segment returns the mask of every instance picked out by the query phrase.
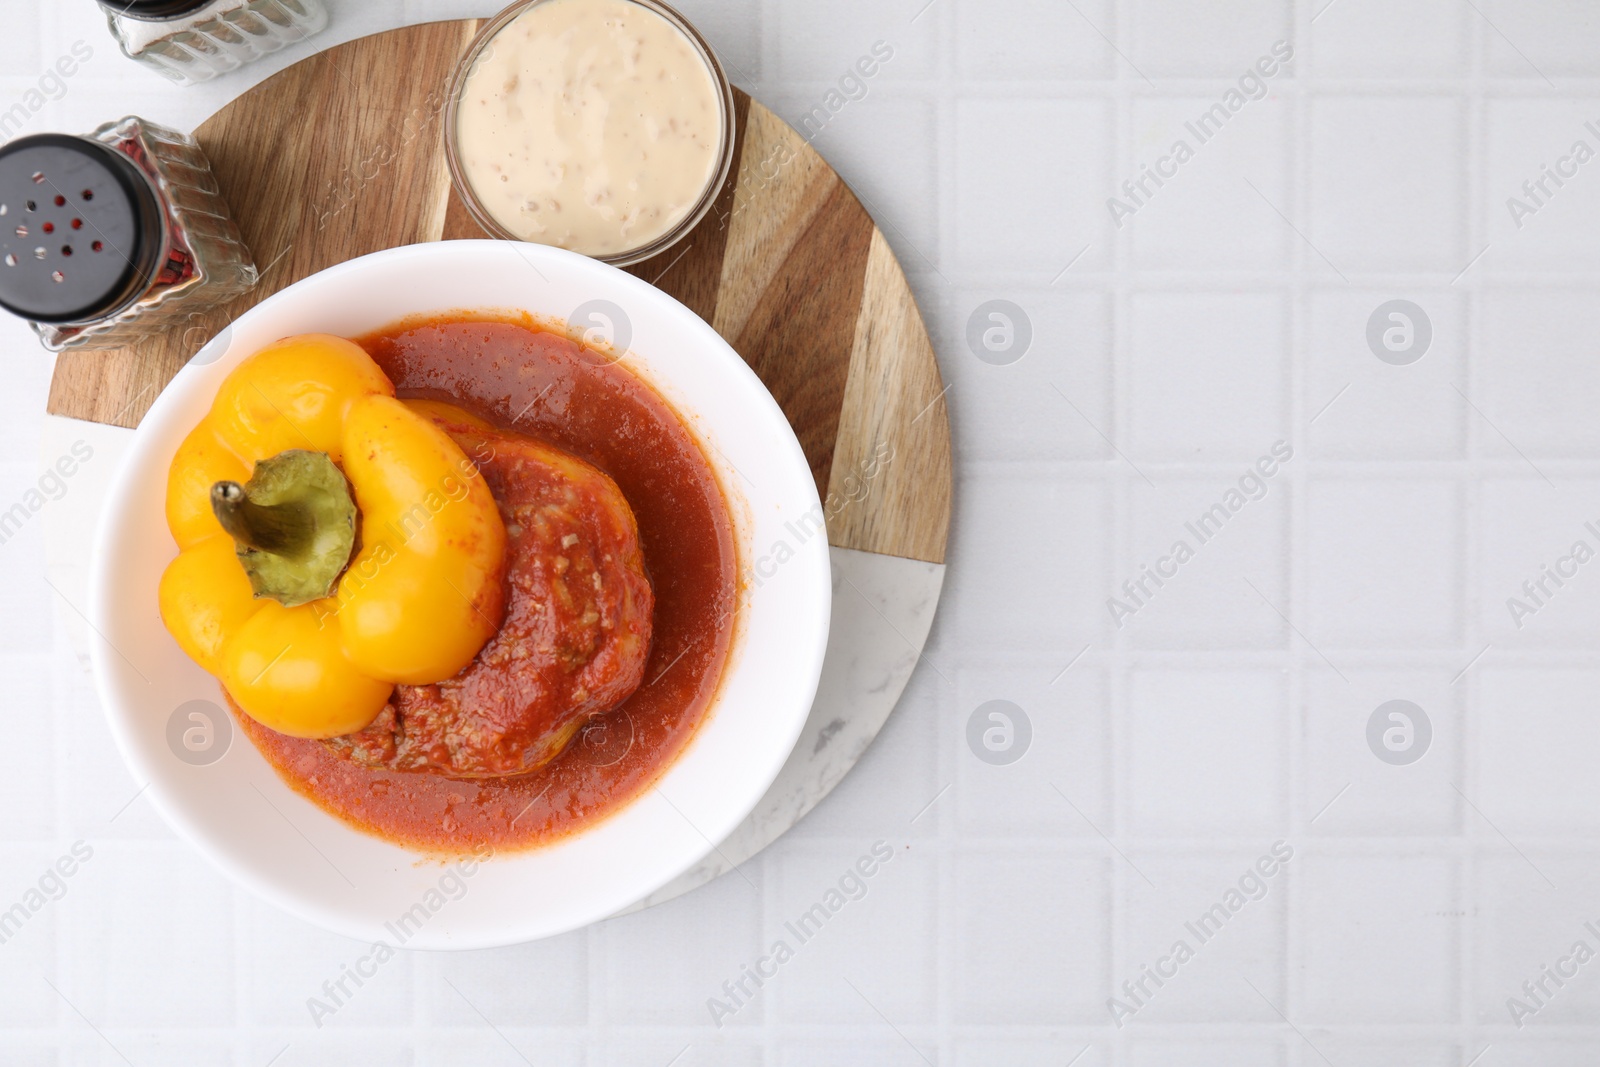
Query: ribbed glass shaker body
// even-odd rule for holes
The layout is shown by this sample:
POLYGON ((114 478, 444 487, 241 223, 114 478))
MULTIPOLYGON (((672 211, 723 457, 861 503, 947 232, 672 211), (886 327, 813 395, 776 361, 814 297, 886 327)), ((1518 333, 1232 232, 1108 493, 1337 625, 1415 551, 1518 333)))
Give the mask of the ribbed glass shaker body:
POLYGON ((110 28, 125 55, 152 68, 179 84, 188 85, 206 81, 320 32, 328 23, 328 11, 321 0, 210 0, 192 13, 173 18, 141 18, 113 9, 107 11, 110 28))

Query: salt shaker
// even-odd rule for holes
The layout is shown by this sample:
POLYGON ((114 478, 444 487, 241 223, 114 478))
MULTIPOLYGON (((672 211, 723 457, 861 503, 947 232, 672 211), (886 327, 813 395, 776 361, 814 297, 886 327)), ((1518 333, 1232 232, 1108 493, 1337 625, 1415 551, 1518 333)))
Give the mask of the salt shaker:
POLYGON ((153 68, 180 85, 196 84, 237 68, 321 31, 329 22, 323 0, 97 0, 106 11, 113 34, 125 55, 153 68))
POLYGON ((194 322, 195 316, 250 290, 258 275, 203 152, 192 137, 130 116, 86 135, 42 134, 15 139, 0 148, 0 307, 29 321, 47 349, 114 349, 194 322))

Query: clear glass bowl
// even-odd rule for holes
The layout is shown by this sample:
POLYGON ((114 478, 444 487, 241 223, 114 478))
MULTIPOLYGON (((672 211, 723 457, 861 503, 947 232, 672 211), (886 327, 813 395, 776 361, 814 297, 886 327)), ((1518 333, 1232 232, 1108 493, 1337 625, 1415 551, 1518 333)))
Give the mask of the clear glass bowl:
MULTIPOLYGON (((673 8, 659 0, 627 0, 658 15, 684 34, 709 67, 721 103, 722 121, 717 164, 697 203, 679 223, 649 243, 621 252, 592 256, 614 266, 627 266, 656 256, 678 243, 706 217, 723 188, 732 169, 736 137, 733 89, 715 52, 690 22, 673 8)), ((456 192, 476 222, 492 237, 516 241, 527 240, 498 222, 478 199, 459 153, 457 133, 457 112, 465 83, 487 47, 504 27, 529 9, 550 0, 520 0, 505 9, 483 26, 460 61, 451 80, 443 125, 449 171, 456 192)))

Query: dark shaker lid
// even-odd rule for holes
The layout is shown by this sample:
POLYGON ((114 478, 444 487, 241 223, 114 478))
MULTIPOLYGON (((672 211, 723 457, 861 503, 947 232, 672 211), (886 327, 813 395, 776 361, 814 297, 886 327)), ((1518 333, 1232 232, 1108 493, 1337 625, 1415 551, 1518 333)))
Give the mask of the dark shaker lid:
POLYGON ((98 0, 101 6, 109 12, 126 15, 136 19, 156 21, 179 18, 192 13, 206 6, 212 0, 98 0))
POLYGON ((99 142, 62 134, 44 134, 16 139, 0 148, 0 307, 34 322, 77 323, 104 317, 143 293, 154 277, 163 244, 164 229, 161 208, 150 183, 130 160, 99 142))

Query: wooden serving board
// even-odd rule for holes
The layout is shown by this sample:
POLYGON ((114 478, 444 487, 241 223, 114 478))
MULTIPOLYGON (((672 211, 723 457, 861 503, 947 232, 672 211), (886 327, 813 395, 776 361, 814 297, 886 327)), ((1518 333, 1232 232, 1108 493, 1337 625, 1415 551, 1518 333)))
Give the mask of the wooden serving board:
MULTIPOLYGON (((679 299, 713 326, 752 367, 780 403, 804 447, 823 498, 862 498, 834 511, 828 525, 832 545, 943 564, 951 504, 950 442, 941 378, 926 330, 900 266, 880 231, 845 183, 796 131, 737 89, 738 151, 735 168, 714 209, 684 243, 629 270, 679 299), (887 446, 894 457, 862 487, 860 479, 875 453, 887 446)), ((417 242, 485 236, 452 191, 443 148, 442 117, 450 77, 480 21, 460 20, 407 27, 346 43, 284 70, 222 109, 196 131, 262 274, 259 286, 218 313, 197 317, 187 330, 132 349, 113 352, 66 351, 58 357, 47 406, 52 414, 133 427, 184 363, 226 324, 272 293, 324 268, 375 251, 417 242)))

